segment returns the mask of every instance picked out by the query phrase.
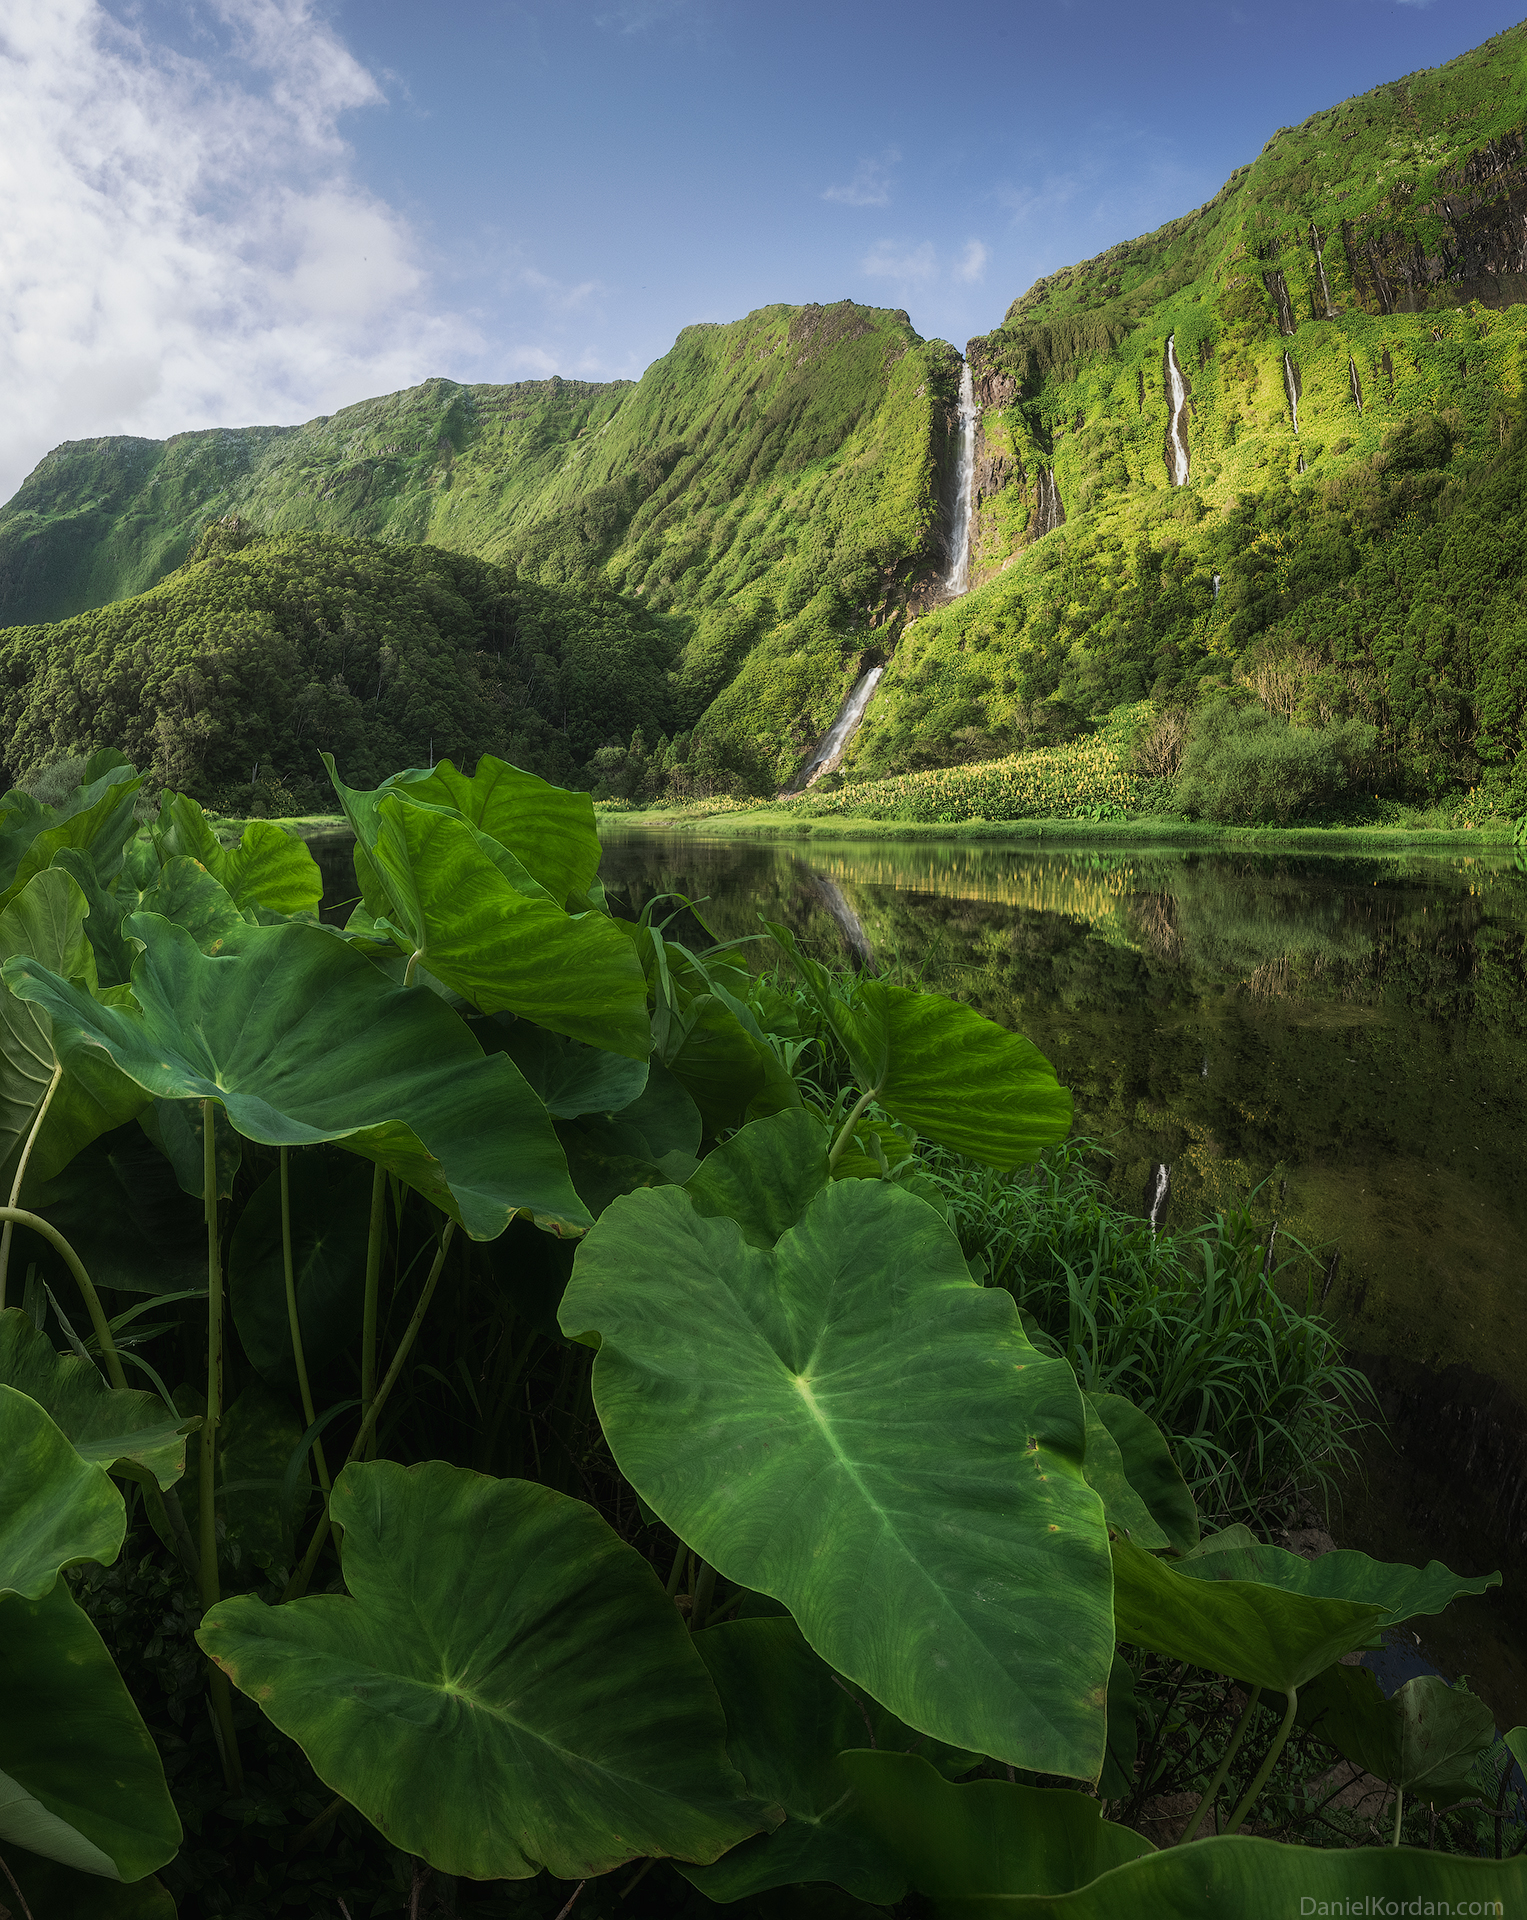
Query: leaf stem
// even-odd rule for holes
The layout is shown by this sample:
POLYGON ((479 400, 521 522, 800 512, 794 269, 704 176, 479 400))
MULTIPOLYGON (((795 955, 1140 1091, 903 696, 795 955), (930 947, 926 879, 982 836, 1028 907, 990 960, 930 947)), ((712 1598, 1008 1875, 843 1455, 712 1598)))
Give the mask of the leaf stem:
POLYGON ((690 1625, 692 1631, 697 1631, 704 1627, 709 1616, 717 1579, 717 1569, 711 1563, 703 1563, 697 1579, 691 1612, 690 1625))
POLYGON ((1261 1691, 1259 1686, 1254 1687, 1225 1747, 1216 1770, 1194 1813, 1176 1844, 1183 1845, 1191 1842, 1222 1786, 1230 1766, 1253 1716, 1261 1691))
POLYGON ((0 1218, 8 1227, 14 1224, 23 1225, 45 1238, 64 1259, 79 1286, 89 1311, 94 1331, 99 1341, 112 1385, 124 1389, 127 1384, 120 1357, 98 1295, 79 1257, 61 1233, 41 1216, 15 1206, 0 1208, 0 1218))
MULTIPOLYGON (((28 1134, 20 1159, 10 1195, 9 1206, 18 1209, 29 1159, 55 1092, 63 1075, 63 1064, 56 1062, 50 1082, 28 1134)), ((9 1259, 15 1221, 7 1217, 0 1235, 0 1309, 4 1309, 9 1259)))
MULTIPOLYGON (((441 1274, 457 1223, 448 1221, 437 1254, 426 1280, 413 1315, 401 1339, 390 1366, 367 1411, 345 1461, 346 1467, 360 1458, 370 1441, 378 1418, 422 1325, 424 1317, 441 1274)), ((329 1505, 326 1501, 301 1564, 283 1592, 282 1603, 303 1596, 311 1578, 330 1527, 329 1505)))
MULTIPOLYGON (((201 1431, 199 1489, 199 1566, 201 1598, 204 1612, 220 1600, 215 1511, 216 1436, 221 1415, 223 1384, 222 1288, 219 1233, 214 1099, 201 1101, 204 1139, 204 1199, 208 1252, 208 1363, 205 1417, 201 1431)), ((227 1674, 214 1662, 208 1662, 208 1686, 228 1790, 241 1793, 243 1782, 227 1674)))
POLYGON ((830 1174, 853 1136, 858 1122, 868 1107, 879 1095, 881 1088, 877 1086, 863 1093, 850 1111, 831 1148, 828 1157, 828 1169, 830 1174))
POLYGON ((1298 1705, 1298 1689, 1290 1686, 1286 1691, 1287 1706, 1284 1718, 1266 1756, 1241 1801, 1232 1814, 1225 1830, 1227 1836, 1236 1833, 1260 1794, 1292 1730, 1298 1705))
MULTIPOLYGON (((290 1213, 289 1180, 289 1148, 283 1145, 279 1149, 279 1168, 283 1259, 287 1306, 293 1355, 306 1427, 312 1428, 316 1418, 305 1361, 295 1283, 290 1213)), ((315 1438, 313 1450, 321 1487, 326 1494, 331 1485, 321 1440, 315 1438)))
POLYGON ((379 1162, 375 1166, 370 1213, 363 1312, 361 1369, 361 1400, 363 1421, 375 1398, 378 1330, 379 1289, 385 1234, 386 1168, 379 1162))
POLYGON ((1397 1783, 1396 1790, 1395 1820, 1392 1845, 1397 1849, 1401 1844, 1404 1802, 1404 1791, 1403 1786, 1397 1783))

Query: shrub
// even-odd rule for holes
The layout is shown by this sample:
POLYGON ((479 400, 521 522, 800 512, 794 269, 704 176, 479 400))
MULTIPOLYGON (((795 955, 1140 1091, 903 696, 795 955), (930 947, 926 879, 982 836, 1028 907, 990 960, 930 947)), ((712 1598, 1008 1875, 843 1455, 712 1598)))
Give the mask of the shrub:
POLYGON ((1228 700, 1217 700, 1200 710, 1193 718, 1175 796, 1178 809, 1190 818, 1204 817, 1222 824, 1284 824, 1337 805, 1352 789, 1355 777, 1371 769, 1379 754, 1378 729, 1357 721, 1318 728, 1295 727, 1255 706, 1238 707, 1228 700))

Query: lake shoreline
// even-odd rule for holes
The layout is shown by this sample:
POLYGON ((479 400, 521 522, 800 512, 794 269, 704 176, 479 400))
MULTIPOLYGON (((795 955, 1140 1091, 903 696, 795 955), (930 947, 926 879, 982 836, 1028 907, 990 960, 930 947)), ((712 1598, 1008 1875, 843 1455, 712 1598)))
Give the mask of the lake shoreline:
POLYGON ((1091 821, 1066 818, 934 823, 802 816, 771 807, 744 811, 716 810, 596 812, 600 833, 691 833, 710 838, 775 841, 802 840, 862 840, 1004 842, 1027 845, 1134 847, 1313 852, 1414 851, 1508 853, 1513 844, 1511 822, 1495 822, 1478 828, 1451 830, 1374 826, 1234 828, 1208 825, 1168 816, 1148 816, 1118 821, 1091 821))

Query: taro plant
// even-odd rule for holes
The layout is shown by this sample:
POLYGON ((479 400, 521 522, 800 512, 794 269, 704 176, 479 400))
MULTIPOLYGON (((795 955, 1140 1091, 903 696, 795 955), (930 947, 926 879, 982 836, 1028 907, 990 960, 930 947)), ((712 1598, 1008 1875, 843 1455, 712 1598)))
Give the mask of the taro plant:
POLYGON ((1235 1527, 1206 1535, 1164 1435, 1121 1385, 1078 1369, 962 1251, 943 1186, 922 1169, 927 1143, 1008 1172, 1066 1137, 1071 1101, 1034 1047, 951 1000, 822 968, 770 928, 810 1010, 754 974, 739 951, 676 938, 684 901, 622 918, 603 894, 591 803, 495 760, 402 773, 369 793, 334 785, 354 831, 359 902, 343 928, 320 921, 317 871, 302 845, 262 822, 225 847, 192 801, 171 794, 140 831, 135 773, 107 754, 57 806, 0 800, 0 1132, 10 1184, 0 1256, 0 1611, 9 1615, 0 1848, 15 1886, 101 1913, 166 1913, 179 1830, 153 1743, 71 1587, 69 1570, 154 1538, 193 1612, 229 1806, 258 1807, 243 1750, 283 1737, 334 1797, 290 1846, 318 1844, 340 1815, 363 1821, 414 1867, 476 1884, 551 1877, 582 1886, 631 1863, 669 1862, 686 1899, 746 1903, 785 1888, 883 1908, 913 1894, 941 1911, 1189 1912, 1210 1886, 1240 1912, 1276 1911, 1286 1894, 1494 1899, 1516 1867, 1435 1854, 1328 1856, 1243 1835, 1298 1718, 1413 1797, 1454 1791, 1492 1731, 1452 1696, 1377 1703, 1339 1662, 1385 1627, 1492 1584, 1335 1553, 1310 1566, 1235 1527), (1131 1793, 1138 1705, 1121 1644, 1239 1681, 1250 1703, 1217 1759, 1185 1845, 1167 1854, 1102 1812, 1131 1793), (1262 1693, 1281 1701, 1279 1732, 1232 1803, 1220 1804, 1262 1693), (829 1096, 812 1074, 812 1032, 830 1034, 852 1078, 829 1096))

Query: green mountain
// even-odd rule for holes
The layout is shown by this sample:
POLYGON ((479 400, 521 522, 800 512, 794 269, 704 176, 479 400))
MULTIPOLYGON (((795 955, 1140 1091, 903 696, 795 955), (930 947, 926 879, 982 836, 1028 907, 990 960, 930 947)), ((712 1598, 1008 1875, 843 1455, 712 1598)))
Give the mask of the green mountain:
MULTIPOLYGON (((623 701, 578 712, 558 641, 532 671, 530 647, 471 727, 441 698, 417 703, 394 758, 503 737, 532 712, 539 764, 577 769, 628 744, 627 720, 670 771, 758 792, 794 775, 864 666, 887 669, 843 768, 847 778, 983 758, 1074 734, 1114 706, 1148 697, 1167 712, 1230 689, 1296 726, 1373 728, 1366 778, 1429 794, 1484 782, 1527 807, 1527 777, 1515 774, 1527 719, 1527 425, 1527 26, 1441 68, 1407 77, 1280 132, 1203 209, 1035 285, 965 355, 981 412, 973 470, 971 593, 941 605, 957 438, 959 355, 914 333, 905 314, 852 306, 765 309, 729 326, 694 326, 636 383, 427 384, 302 426, 70 443, 49 455, 0 515, 0 620, 18 623, 0 641, 7 697, 0 752, 19 772, 42 743, 89 746, 128 697, 50 705, 58 675, 88 653, 103 674, 142 654, 134 594, 177 605, 174 671, 142 671, 138 732, 155 736, 175 673, 212 683, 233 640, 195 624, 214 560, 223 593, 242 580, 250 619, 297 589, 260 585, 265 569, 309 568, 316 598, 340 596, 367 542, 384 570, 421 544, 495 569, 473 592, 579 624, 573 654, 643 659, 623 701), (234 515, 266 543, 235 541, 182 566, 206 523, 234 515)), ((264 676, 259 712, 239 723, 294 781, 307 778, 296 708, 320 685, 365 707, 380 641, 264 676)), ((196 762, 205 784, 238 784, 232 754, 196 762)))

